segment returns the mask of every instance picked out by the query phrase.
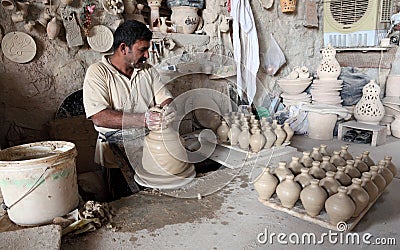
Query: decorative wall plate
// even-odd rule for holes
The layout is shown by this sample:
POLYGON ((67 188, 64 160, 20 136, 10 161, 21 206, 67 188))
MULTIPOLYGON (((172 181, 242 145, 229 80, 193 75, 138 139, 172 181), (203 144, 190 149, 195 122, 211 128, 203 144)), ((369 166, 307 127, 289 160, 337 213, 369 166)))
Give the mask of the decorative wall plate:
POLYGON ((105 52, 107 51, 112 47, 113 43, 113 34, 111 30, 107 27, 103 25, 97 25, 92 28, 89 32, 87 39, 89 46, 94 50, 100 52, 105 52))
POLYGON ((8 59, 14 62, 19 63, 26 63, 32 60, 36 53, 36 44, 33 38, 29 35, 25 33, 21 32, 11 32, 6 34, 2 40, 1 46, 4 54, 8 59))
POLYGON ((109 13, 113 15, 122 14, 124 11, 124 5, 123 0, 102 0, 103 8, 109 13))

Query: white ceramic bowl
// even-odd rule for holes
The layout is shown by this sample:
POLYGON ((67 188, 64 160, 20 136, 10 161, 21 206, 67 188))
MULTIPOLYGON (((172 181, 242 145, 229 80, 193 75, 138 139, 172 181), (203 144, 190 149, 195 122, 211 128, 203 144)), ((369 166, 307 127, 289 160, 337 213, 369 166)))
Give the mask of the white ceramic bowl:
POLYGON ((296 79, 292 80, 286 79, 281 79, 277 80, 278 85, 279 85, 283 92, 288 93, 286 94, 294 95, 302 93, 303 91, 307 89, 307 87, 312 83, 311 78, 307 78, 309 79, 296 79))

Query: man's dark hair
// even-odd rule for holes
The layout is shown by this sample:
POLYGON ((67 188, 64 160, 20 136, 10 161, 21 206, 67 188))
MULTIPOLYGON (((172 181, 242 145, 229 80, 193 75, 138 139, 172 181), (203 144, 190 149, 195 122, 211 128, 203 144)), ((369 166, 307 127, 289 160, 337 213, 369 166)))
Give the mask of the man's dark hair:
POLYGON ((129 47, 134 44, 137 40, 143 40, 150 41, 152 38, 152 33, 146 26, 146 25, 138 21, 134 20, 128 20, 119 26, 116 30, 114 34, 114 38, 113 47, 115 51, 118 48, 121 43, 125 43, 129 47))

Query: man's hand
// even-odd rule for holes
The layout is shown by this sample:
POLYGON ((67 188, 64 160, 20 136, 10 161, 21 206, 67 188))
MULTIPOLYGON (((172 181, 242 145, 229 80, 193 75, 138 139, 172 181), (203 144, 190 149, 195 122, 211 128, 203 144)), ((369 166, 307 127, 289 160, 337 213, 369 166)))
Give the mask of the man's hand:
POLYGON ((169 105, 165 105, 167 106, 164 106, 162 110, 163 110, 163 123, 167 123, 165 124, 168 125, 174 120, 176 116, 176 112, 175 108, 169 105))
POLYGON ((146 111, 145 116, 145 124, 149 130, 159 130, 163 128, 166 126, 163 127, 163 114, 161 109, 154 107, 146 111))

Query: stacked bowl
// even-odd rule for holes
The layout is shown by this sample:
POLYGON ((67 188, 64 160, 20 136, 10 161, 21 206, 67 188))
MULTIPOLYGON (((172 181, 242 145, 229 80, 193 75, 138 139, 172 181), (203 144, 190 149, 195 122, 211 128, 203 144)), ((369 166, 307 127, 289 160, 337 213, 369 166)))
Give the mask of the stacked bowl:
POLYGON ((310 92, 312 96, 312 103, 315 104, 327 104, 337 106, 342 106, 342 101, 340 94, 341 89, 342 91, 342 85, 343 81, 341 80, 323 80, 319 79, 321 80, 314 80, 312 85, 311 88, 310 92))
POLYGON ((311 99, 310 95, 304 92, 311 83, 313 78, 309 77, 308 78, 301 79, 303 78, 289 79, 281 79, 277 80, 277 83, 280 87, 283 92, 281 96, 283 99, 283 103, 285 106, 296 105, 303 103, 310 103, 311 99))

